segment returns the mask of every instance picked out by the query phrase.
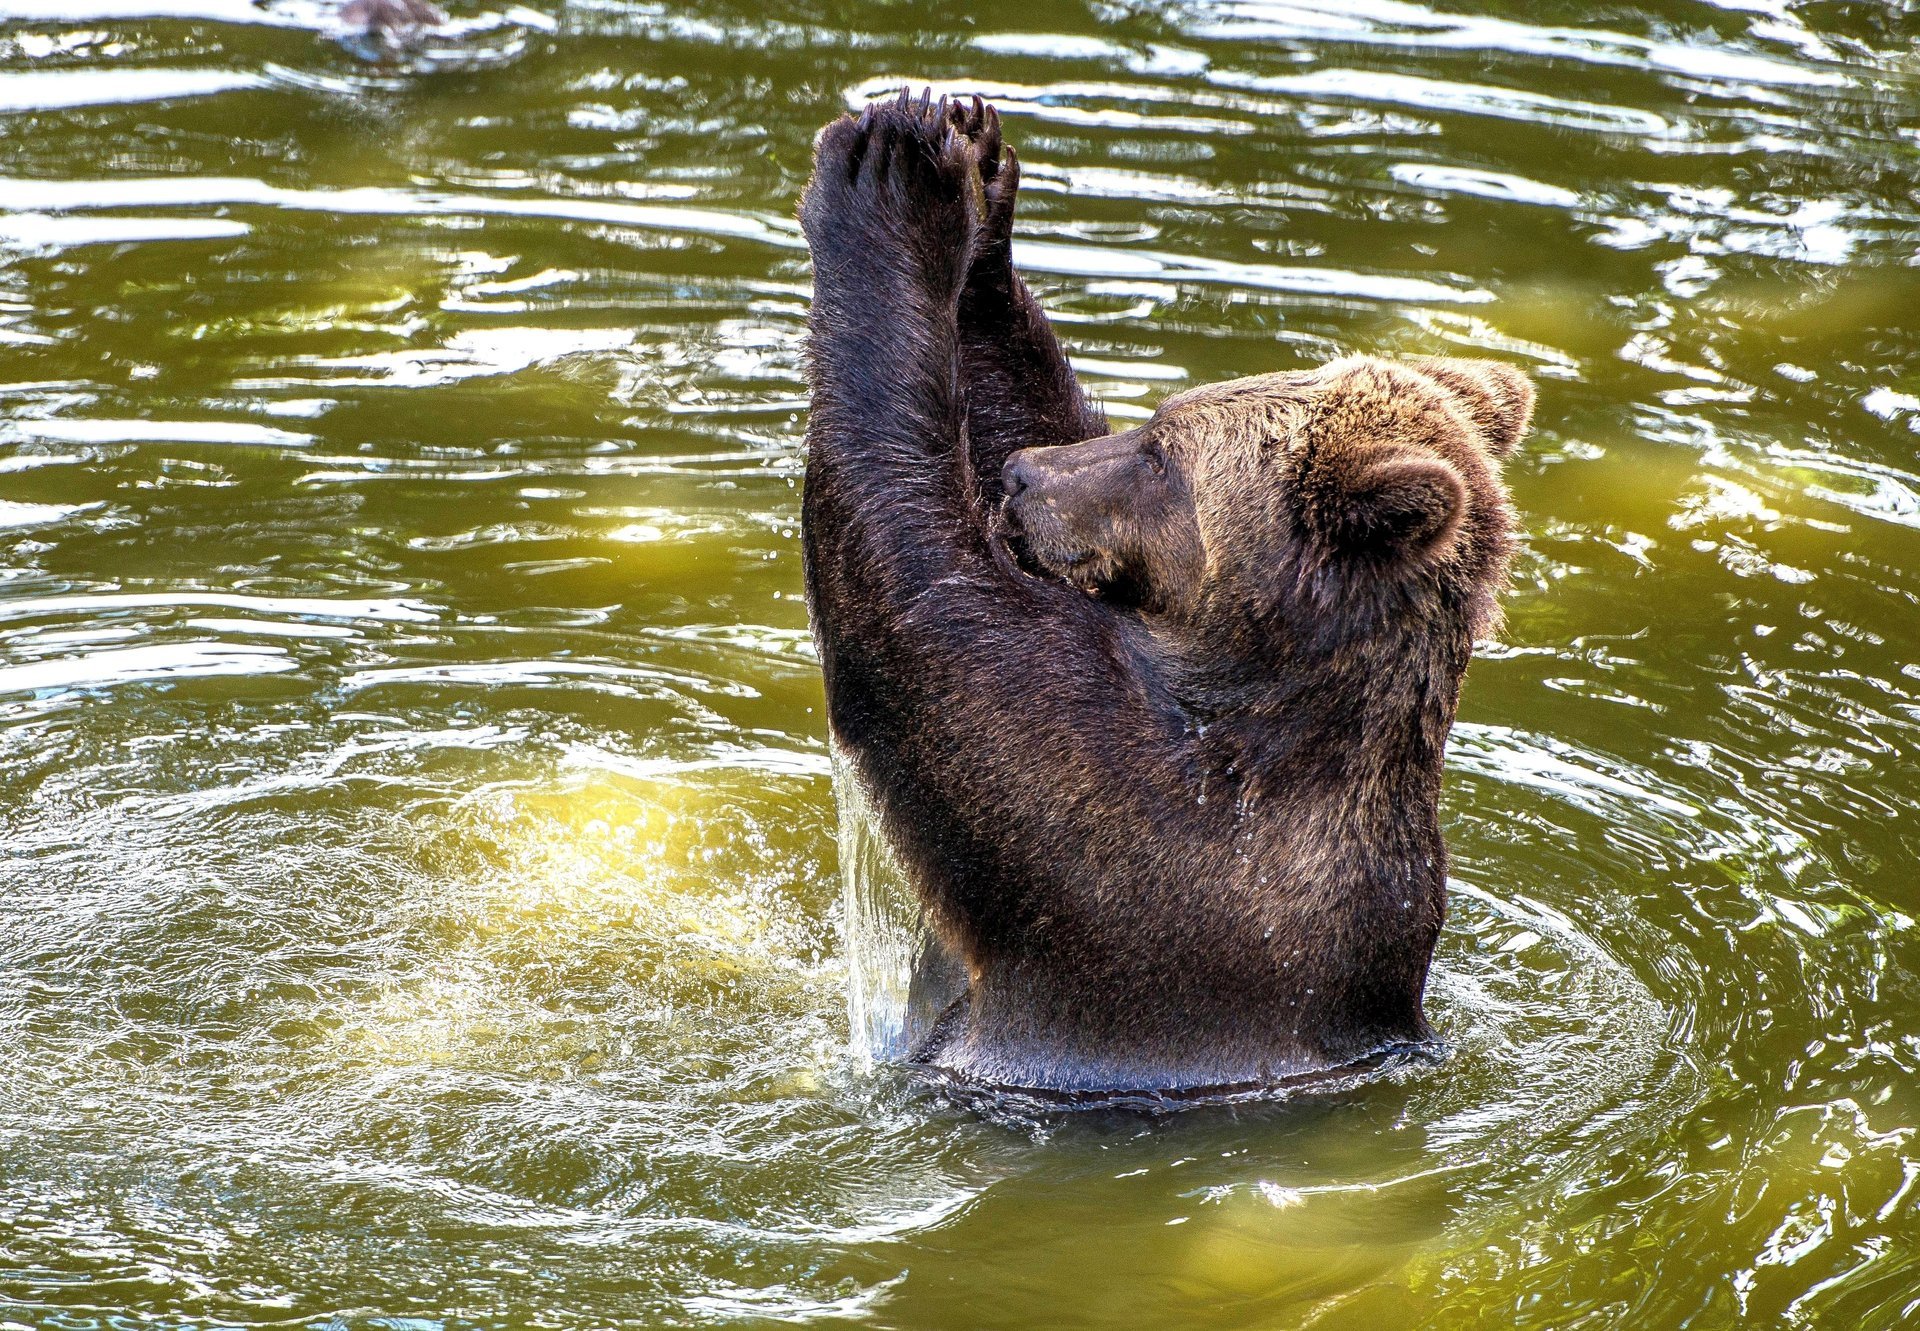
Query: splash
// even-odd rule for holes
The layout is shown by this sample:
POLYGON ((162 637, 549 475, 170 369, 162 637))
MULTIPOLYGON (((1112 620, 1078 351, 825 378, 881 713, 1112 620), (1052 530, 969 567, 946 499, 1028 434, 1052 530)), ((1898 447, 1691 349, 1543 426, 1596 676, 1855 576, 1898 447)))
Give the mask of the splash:
POLYGON ((939 1015, 964 989, 963 969, 933 931, 921 903, 883 833, 875 806, 847 756, 836 745, 833 750, 833 783, 838 813, 838 844, 844 908, 852 1053, 864 1070, 884 1062, 904 1060, 925 1039, 939 1015))

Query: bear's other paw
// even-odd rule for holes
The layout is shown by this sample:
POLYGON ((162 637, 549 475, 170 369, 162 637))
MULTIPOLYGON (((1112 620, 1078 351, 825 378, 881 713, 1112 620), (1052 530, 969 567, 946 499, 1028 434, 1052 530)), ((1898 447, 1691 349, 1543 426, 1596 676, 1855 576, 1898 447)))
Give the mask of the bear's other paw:
POLYGON ((999 114, 993 106, 977 95, 968 100, 956 100, 952 114, 955 126, 974 146, 983 197, 983 212, 978 243, 967 281, 970 299, 977 303, 996 296, 1003 302, 1011 295, 1013 283, 1012 253, 1013 223, 1021 174, 1017 153, 1003 139, 999 114))
POLYGON ((985 201, 983 228, 987 243, 1010 244, 1012 223, 1020 176, 1018 157, 1012 147, 1004 141, 999 114, 996 108, 976 94, 969 99, 956 99, 952 104, 951 117, 956 130, 972 143, 985 201))

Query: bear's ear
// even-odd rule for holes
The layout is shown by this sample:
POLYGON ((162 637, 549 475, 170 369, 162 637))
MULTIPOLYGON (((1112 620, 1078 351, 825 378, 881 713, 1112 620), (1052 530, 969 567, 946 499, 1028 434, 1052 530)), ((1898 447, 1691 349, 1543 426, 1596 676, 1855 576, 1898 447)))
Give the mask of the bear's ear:
POLYGON ((1466 486, 1458 471, 1446 461, 1434 455, 1381 449, 1345 460, 1335 485, 1319 507, 1318 523, 1327 542, 1342 554, 1388 558, 1396 557, 1421 562, 1444 555, 1458 530, 1466 502, 1466 486))
POLYGON ((1524 373, 1503 362, 1454 358, 1426 358, 1414 362, 1415 369, 1447 390, 1480 432, 1489 452, 1501 459, 1511 454, 1528 427, 1536 393, 1524 373))

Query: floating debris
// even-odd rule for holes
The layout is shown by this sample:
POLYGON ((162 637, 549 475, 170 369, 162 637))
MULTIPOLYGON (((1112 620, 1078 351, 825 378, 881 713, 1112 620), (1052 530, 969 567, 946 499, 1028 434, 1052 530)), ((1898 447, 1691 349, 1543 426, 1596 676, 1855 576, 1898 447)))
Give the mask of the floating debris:
POLYGON ((346 42, 358 53, 374 59, 390 58, 412 53, 430 33, 448 23, 448 15, 429 0, 348 0, 340 12, 340 20, 347 33, 346 42))

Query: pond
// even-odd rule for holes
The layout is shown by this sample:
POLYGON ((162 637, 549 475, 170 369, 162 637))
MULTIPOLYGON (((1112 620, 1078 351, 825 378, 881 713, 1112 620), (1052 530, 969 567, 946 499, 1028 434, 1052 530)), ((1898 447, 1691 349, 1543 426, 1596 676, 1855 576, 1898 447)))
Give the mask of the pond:
POLYGON ((406 60, 369 64, 331 39, 331 5, 285 0, 0 0, 0 1326, 113 1327, 871 1326, 888 1328, 1904 1326, 1920 1309, 1920 14, 1849 0, 1672 0, 1636 7, 1494 0, 1473 14, 1396 0, 906 6, 568 0, 452 5, 455 28, 406 60), (1055 311, 1085 380, 1123 425, 1178 387, 1365 352, 1501 357, 1536 376, 1538 428, 1506 469, 1527 532, 1499 641, 1482 645, 1448 755, 1452 906, 1429 1001, 1449 1058, 1332 1095, 1171 1115, 990 1113, 933 1096, 851 1053, 831 761, 802 597, 798 534, 808 265, 792 214, 819 124, 906 79, 992 95, 1026 164, 1020 260, 1055 311))

